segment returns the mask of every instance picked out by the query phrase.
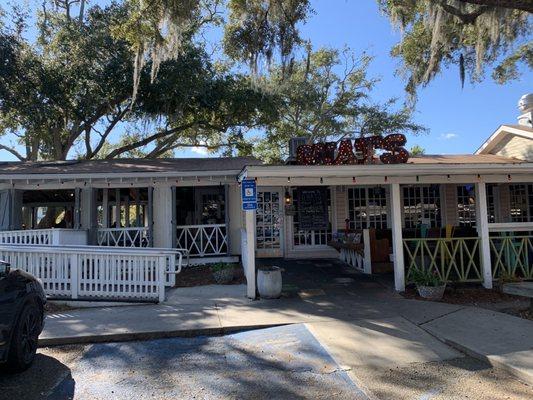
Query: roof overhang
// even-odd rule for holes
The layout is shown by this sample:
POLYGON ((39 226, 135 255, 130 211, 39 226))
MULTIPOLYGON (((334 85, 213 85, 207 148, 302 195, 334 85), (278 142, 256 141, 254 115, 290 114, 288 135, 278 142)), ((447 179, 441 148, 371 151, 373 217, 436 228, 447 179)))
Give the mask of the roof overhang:
POLYGON ((491 150, 507 136, 511 134, 533 140, 533 131, 528 130, 513 126, 505 125, 501 125, 475 152, 474 154, 490 154, 491 150))
POLYGON ((27 174, 23 173, 9 174, 0 174, 0 187, 5 186, 13 187, 36 186, 41 188, 52 187, 62 187, 66 188, 87 186, 98 187, 117 187, 140 186, 167 185, 185 186, 204 185, 236 182, 236 177, 240 170, 220 170, 216 171, 194 171, 150 172, 139 172, 89 173, 69 173, 27 174))
POLYGON ((241 171, 238 178, 239 182, 245 179, 257 179, 260 185, 296 185, 329 184, 343 185, 356 184, 409 183, 477 182, 482 181, 487 182, 528 181, 533 180, 533 163, 521 162, 520 163, 482 164, 406 164, 384 165, 350 165, 328 166, 296 166, 292 165, 276 166, 248 166, 241 171))

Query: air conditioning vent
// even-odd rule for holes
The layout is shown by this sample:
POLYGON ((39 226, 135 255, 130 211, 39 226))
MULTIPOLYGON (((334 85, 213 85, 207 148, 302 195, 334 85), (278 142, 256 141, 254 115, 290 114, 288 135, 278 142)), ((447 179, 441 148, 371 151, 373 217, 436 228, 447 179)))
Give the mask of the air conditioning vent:
POLYGON ((308 139, 304 137, 298 137, 294 138, 289 139, 289 158, 287 161, 288 163, 297 161, 296 160, 298 146, 304 145, 308 143, 308 139))

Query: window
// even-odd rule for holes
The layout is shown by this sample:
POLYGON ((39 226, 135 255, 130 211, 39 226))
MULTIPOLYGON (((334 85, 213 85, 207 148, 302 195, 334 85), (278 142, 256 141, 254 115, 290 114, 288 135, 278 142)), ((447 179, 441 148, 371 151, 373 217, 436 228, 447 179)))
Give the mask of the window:
POLYGON ((475 186, 472 184, 468 184, 464 185, 457 185, 457 209, 458 225, 466 227, 476 227, 476 215, 475 192, 475 186))
POLYGON ((488 223, 495 223, 497 218, 496 213, 496 199, 498 191, 497 184, 487 184, 486 187, 487 207, 487 211, 488 223))
POLYGON ((533 213, 533 189, 531 184, 513 184, 509 185, 510 197, 510 202, 511 222, 531 222, 533 213))
POLYGON ((407 228, 414 228, 421 224, 425 224, 431 227, 437 227, 441 226, 440 204, 440 196, 439 185, 412 185, 403 187, 404 225, 407 228))
POLYGON ((374 228, 383 229, 387 228, 387 207, 386 192, 384 188, 380 187, 356 187, 348 189, 348 210, 350 222, 350 229, 359 229, 374 228))

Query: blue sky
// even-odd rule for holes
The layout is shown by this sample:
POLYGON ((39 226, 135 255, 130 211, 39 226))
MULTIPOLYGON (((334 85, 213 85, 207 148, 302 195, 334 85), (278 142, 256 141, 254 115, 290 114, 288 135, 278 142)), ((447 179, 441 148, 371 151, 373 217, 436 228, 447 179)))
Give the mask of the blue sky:
MULTIPOLYGON (((442 73, 425 88, 420 90, 414 118, 416 122, 429 128, 429 133, 408 138, 408 147, 418 144, 426 149, 426 153, 472 153, 500 124, 516 124, 518 98, 528 92, 533 92, 533 71, 526 71, 520 79, 502 86, 494 83, 489 75, 482 83, 472 85, 466 81, 464 89, 461 89, 457 68, 453 67, 442 73)), ((395 71, 399 61, 389 56, 390 48, 400 40, 400 33, 392 28, 387 17, 379 13, 375 0, 316 0, 311 3, 316 12, 302 28, 302 36, 311 40, 315 48, 326 46, 341 48, 346 45, 357 51, 367 51, 376 58, 369 69, 370 76, 382 78, 371 96, 376 101, 384 101, 391 97, 404 98, 403 88, 405 84, 400 77, 395 76, 395 71)), ((175 154, 180 157, 201 156, 200 152, 185 150, 175 154)), ((0 151, 0 160, 14 159, 7 153, 0 151)), ((94 0, 90 3, 107 3, 107 0, 94 0)), ((5 6, 8 0, 0 0, 0 5, 5 6)))

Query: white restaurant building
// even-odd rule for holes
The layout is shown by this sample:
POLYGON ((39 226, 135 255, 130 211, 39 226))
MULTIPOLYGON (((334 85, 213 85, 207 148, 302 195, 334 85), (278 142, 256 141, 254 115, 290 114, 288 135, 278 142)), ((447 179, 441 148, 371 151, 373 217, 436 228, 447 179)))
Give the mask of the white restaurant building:
POLYGON ((265 165, 256 159, 243 157, 188 159, 128 159, 50 162, 5 162, 0 164, 0 257, 39 276, 51 296, 77 298, 164 299, 164 285, 173 285, 175 274, 182 266, 221 261, 243 261, 248 282, 248 297, 255 297, 255 259, 276 257, 293 258, 339 258, 339 251, 331 245, 349 232, 363 232, 364 243, 360 251, 341 250, 342 258, 367 274, 383 264, 392 262, 396 289, 402 291, 409 280, 409 269, 414 266, 434 269, 447 281, 478 282, 489 288, 501 275, 533 279, 533 96, 524 99, 518 125, 502 125, 472 155, 425 155, 411 158, 400 164, 314 165, 265 165), (322 219, 314 229, 308 219, 304 224, 299 208, 305 192, 313 191, 319 199, 314 210, 323 210, 322 219), (255 179, 258 193, 258 211, 242 211, 240 185, 242 179, 255 179), (55 209, 61 221, 49 219, 49 209, 55 209))

